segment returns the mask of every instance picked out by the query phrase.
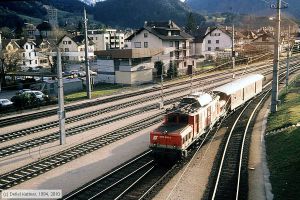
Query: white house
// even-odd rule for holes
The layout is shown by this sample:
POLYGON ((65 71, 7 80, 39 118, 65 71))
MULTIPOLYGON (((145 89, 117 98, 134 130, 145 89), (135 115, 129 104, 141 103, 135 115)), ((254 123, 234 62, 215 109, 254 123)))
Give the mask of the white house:
POLYGON ((180 29, 173 21, 169 20, 168 22, 145 22, 144 27, 135 32, 131 36, 126 39, 129 43, 127 48, 137 49, 146 48, 156 48, 163 49, 164 52, 152 57, 152 60, 161 60, 166 64, 171 61, 175 63, 181 73, 186 73, 188 65, 194 65, 193 59, 190 58, 190 42, 192 41, 193 37, 180 29))
POLYGON ((202 48, 202 55, 206 56, 204 57, 211 56, 216 56, 217 52, 222 51, 231 51, 232 45, 232 38, 228 29, 222 29, 217 27, 215 28, 208 28, 206 33, 203 39, 202 48))
MULTIPOLYGON (((58 43, 60 49, 62 53, 62 59, 64 59, 66 61, 80 62, 85 60, 85 39, 84 35, 68 36, 66 35, 62 37, 58 43)), ((94 57, 94 43, 89 37, 88 48, 88 57, 89 59, 93 59, 94 57)))
POLYGON ((23 58, 22 68, 26 70, 27 69, 31 68, 34 69, 38 66, 39 66, 39 60, 37 54, 36 48, 36 44, 35 41, 31 40, 17 40, 18 45, 23 49, 22 58, 23 58))

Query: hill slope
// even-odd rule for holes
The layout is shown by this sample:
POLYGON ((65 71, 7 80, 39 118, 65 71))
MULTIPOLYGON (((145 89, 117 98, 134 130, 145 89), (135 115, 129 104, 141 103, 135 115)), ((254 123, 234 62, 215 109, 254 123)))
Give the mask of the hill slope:
MULTIPOLYGON (((163 21, 171 19, 180 25, 184 25, 188 14, 191 10, 183 3, 178 0, 115 0, 108 0, 96 3, 95 8, 95 16, 94 14, 95 19, 103 22, 110 25, 124 27, 135 27, 135 28, 143 26, 144 21, 163 21)), ((194 14, 198 21, 202 21, 205 19, 199 14, 194 14)))
MULTIPOLYGON (((62 25, 66 22, 74 24, 81 20, 83 13, 83 7, 85 6, 87 10, 91 24, 93 18, 97 21, 110 26, 116 26, 124 28, 128 27, 133 28, 141 27, 145 21, 163 21, 171 19, 180 25, 185 25, 188 13, 191 11, 186 5, 178 0, 112 0, 100 1, 94 6, 89 6, 78 0, 42 0, 38 1, 22 1, 22 3, 18 2, 4 2, 0 1, 0 27, 7 26, 13 29, 18 24, 22 23, 24 20, 31 22, 42 21, 47 19, 47 12, 45 6, 50 5, 58 9, 58 16, 59 24, 62 25), (11 20, 5 20, 9 17, 11 20)), ((199 14, 195 14, 196 21, 204 21, 204 18, 199 14)))
MULTIPOLYGON (((277 2, 274 0, 269 0, 265 1, 261 0, 250 0, 252 1, 246 0, 186 0, 186 4, 188 5, 195 10, 206 13, 206 12, 210 13, 221 12, 230 12, 244 14, 249 14, 266 15, 275 13, 275 10, 271 9, 270 6, 271 3, 266 3, 269 2, 277 2)), ((285 12, 299 19, 300 19, 300 12, 299 14, 300 6, 300 1, 298 0, 286 0, 286 1, 289 5, 288 4, 288 9, 283 10, 285 12)))

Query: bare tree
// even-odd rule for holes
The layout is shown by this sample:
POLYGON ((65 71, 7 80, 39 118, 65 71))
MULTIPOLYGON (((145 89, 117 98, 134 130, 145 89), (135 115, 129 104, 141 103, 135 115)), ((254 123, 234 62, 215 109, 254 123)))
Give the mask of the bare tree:
POLYGON ((17 51, 13 52, 5 53, 1 52, 0 55, 1 64, 0 67, 0 92, 1 90, 1 86, 6 86, 6 82, 5 77, 7 73, 19 71, 21 67, 21 63, 22 59, 21 54, 17 51))

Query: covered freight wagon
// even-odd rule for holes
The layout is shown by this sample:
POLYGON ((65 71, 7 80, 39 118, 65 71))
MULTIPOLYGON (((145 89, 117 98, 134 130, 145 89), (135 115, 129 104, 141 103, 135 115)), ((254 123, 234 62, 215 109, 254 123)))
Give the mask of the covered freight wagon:
POLYGON ((220 96, 220 102, 224 102, 222 103, 227 106, 230 110, 233 110, 247 101, 262 91, 262 85, 264 76, 260 74, 254 74, 250 75, 244 76, 236 80, 224 85, 217 88, 213 89, 213 93, 214 93, 220 96))

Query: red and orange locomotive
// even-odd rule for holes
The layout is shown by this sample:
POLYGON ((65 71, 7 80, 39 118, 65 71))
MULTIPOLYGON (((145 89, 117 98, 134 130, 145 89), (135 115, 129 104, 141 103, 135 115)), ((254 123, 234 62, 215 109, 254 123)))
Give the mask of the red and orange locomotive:
POLYGON ((158 158, 179 158, 187 155, 187 149, 223 116, 225 115, 228 110, 233 110, 255 96, 262 91, 262 86, 263 76, 259 74, 254 74, 239 79, 217 88, 213 90, 212 94, 201 92, 194 93, 182 99, 178 105, 169 110, 165 116, 164 121, 159 127, 150 133, 150 147, 153 151, 154 156, 158 158))

